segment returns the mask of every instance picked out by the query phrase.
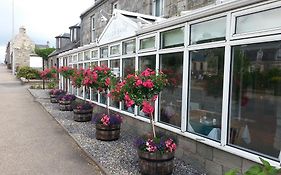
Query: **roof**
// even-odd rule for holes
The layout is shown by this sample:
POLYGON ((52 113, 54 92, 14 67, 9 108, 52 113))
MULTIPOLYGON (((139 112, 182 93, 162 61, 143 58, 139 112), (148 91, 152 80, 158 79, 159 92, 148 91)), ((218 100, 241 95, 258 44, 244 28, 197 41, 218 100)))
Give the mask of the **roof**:
POLYGON ((77 24, 70 26, 69 29, 74 28, 80 28, 80 23, 77 23, 77 24))
POLYGON ((56 38, 70 38, 70 34, 68 33, 64 33, 62 34, 61 34, 55 37, 56 38))
POLYGON ((103 5, 101 4, 107 1, 105 0, 97 0, 93 2, 95 3, 94 4, 83 12, 82 14, 81 12, 80 18, 92 11, 94 9, 100 6, 101 5, 103 5))
POLYGON ((71 50, 75 48, 79 47, 80 43, 81 42, 71 43, 73 42, 70 43, 59 49, 57 49, 54 51, 49 55, 48 56, 48 57, 52 57, 64 52, 71 50))

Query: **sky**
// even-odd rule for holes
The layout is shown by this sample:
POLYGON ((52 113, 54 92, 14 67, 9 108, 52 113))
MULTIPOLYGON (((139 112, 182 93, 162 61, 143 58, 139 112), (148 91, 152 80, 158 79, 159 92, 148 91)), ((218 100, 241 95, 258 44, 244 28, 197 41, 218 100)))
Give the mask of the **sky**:
POLYGON ((14 27, 14 36, 19 32, 19 28, 23 25, 26 29, 27 35, 32 39, 35 44, 46 44, 48 40, 51 46, 55 46, 55 37, 63 33, 69 33, 69 27, 80 22, 80 15, 86 10, 92 6, 95 0, 29 0, 0 0, 0 25, 1 23, 0 32, 0 63, 4 62, 6 46, 8 42, 12 39, 13 33, 13 25, 14 27), (13 1, 14 1, 14 26, 12 21, 13 17, 12 12, 13 1))

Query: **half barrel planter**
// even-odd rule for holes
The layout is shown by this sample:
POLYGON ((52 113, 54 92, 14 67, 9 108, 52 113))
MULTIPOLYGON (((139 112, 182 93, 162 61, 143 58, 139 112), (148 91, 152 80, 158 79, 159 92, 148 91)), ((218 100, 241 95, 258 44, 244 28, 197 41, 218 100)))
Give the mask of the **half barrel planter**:
POLYGON ((168 175, 172 174, 174 167, 174 157, 175 153, 173 152, 158 153, 153 153, 140 150, 138 150, 139 161, 139 165, 141 174, 146 175, 168 175))
POLYGON ((121 124, 110 125, 108 126, 101 124, 96 124, 96 139, 104 141, 111 141, 118 140, 120 136, 120 130, 121 124))
POLYGON ((59 103, 59 109, 62 111, 72 111, 73 109, 72 108, 72 104, 71 106, 72 101, 64 101, 60 100, 59 103))
POLYGON ((51 94, 50 97, 50 102, 53 103, 58 103, 57 95, 55 95, 51 94))
POLYGON ((92 117, 93 109, 73 109, 74 117, 74 121, 81 122, 86 122, 91 121, 92 117))

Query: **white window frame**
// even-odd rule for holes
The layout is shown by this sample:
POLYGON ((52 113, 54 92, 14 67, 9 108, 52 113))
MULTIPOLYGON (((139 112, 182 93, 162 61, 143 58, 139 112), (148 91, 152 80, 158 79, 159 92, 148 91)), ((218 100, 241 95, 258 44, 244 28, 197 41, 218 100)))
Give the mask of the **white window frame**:
POLYGON ((137 48, 137 52, 140 53, 149 52, 156 51, 157 47, 157 43, 160 43, 158 42, 157 41, 156 33, 152 33, 154 34, 150 34, 143 36, 142 36, 138 38, 137 39, 138 44, 139 48, 137 48), (150 38, 154 37, 154 47, 145 49, 141 49, 140 46, 141 48, 141 40, 150 38))
POLYGON ((121 43, 117 43, 109 45, 109 53, 108 51, 109 57, 113 57, 120 56, 120 53, 122 49, 121 47, 121 43), (111 52, 111 48, 114 47, 117 46, 119 47, 119 53, 113 54, 111 52))
POLYGON ((91 43, 97 42, 96 41, 97 38, 96 33, 96 26, 95 25, 96 21, 96 17, 95 16, 97 15, 93 15, 92 17, 91 15, 91 43))
POLYGON ((119 5, 118 1, 114 1, 116 2, 112 3, 112 9, 114 10, 115 9, 119 9, 119 5))
POLYGON ((184 23, 182 24, 181 24, 174 26, 159 30, 160 35, 159 36, 159 50, 163 51, 168 50, 172 50, 180 48, 184 48, 185 43, 185 39, 183 45, 183 46, 168 48, 161 48, 162 45, 161 34, 166 32, 169 31, 180 28, 184 28, 184 39, 186 36, 186 32, 185 32, 187 29, 185 27, 185 23, 184 23))
POLYGON ((276 3, 272 3, 261 6, 256 6, 258 7, 251 8, 244 10, 238 11, 233 13, 231 19, 231 40, 232 40, 255 37, 260 36, 270 35, 274 34, 281 33, 281 27, 269 29, 259 30, 251 32, 238 34, 235 33, 236 27, 236 19, 241 16, 253 14, 261 12, 266 11, 277 8, 281 8, 281 2, 274 2, 276 3))

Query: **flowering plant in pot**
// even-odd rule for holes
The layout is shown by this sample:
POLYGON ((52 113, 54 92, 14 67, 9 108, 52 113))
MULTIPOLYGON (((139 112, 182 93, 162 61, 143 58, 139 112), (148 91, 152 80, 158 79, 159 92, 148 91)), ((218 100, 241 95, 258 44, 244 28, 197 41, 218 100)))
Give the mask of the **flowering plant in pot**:
POLYGON ((137 146, 139 158, 140 171, 144 174, 160 174, 158 175, 170 174, 172 173, 174 164, 173 163, 174 154, 176 149, 176 143, 172 138, 161 135, 156 135, 154 123, 154 103, 157 98, 159 94, 168 83, 166 75, 162 72, 157 73, 153 70, 148 68, 141 73, 131 74, 128 75, 123 82, 117 84, 117 88, 112 92, 112 96, 120 100, 124 100, 127 107, 135 105, 139 106, 143 113, 144 113, 148 116, 150 120, 151 128, 152 132, 145 136, 143 136, 138 140, 142 140, 141 144, 137 146))
POLYGON ((77 88, 79 88, 83 85, 82 84, 84 77, 84 69, 82 68, 78 69, 73 69, 73 71, 74 71, 72 76, 70 76, 70 77, 72 81, 72 85, 77 88))
POLYGON ((91 103, 87 102, 75 102, 77 103, 73 103, 72 106, 73 111, 74 115, 74 120, 78 122, 84 122, 91 121, 92 117, 93 109, 95 105, 91 103))
POLYGON ((76 96, 71 94, 67 94, 65 95, 59 95, 57 99, 58 99, 59 103, 60 110, 65 111, 71 111, 72 109, 71 103, 76 99, 76 96))
POLYGON ((75 71, 75 69, 71 67, 65 66, 63 66, 59 68, 58 71, 64 78, 69 79, 74 75, 75 71))
POLYGON ((99 140, 109 141, 113 140, 117 140, 120 136, 120 127, 122 122, 122 118, 120 115, 116 114, 97 114, 94 118, 93 122, 96 124, 96 138, 99 140))
MULTIPOLYGON (((84 77, 83 84, 84 86, 89 88, 90 87, 95 89, 102 93, 108 94, 109 90, 115 86, 117 79, 108 67, 104 66, 95 66, 92 71, 89 69, 84 72, 84 77)), ((107 114, 97 114, 95 118, 96 130, 96 138, 100 140, 109 141, 118 139, 120 136, 120 128, 121 122, 116 122, 122 120, 118 120, 119 116, 115 114, 110 114, 108 106, 108 102, 107 104, 106 102, 107 114), (103 122, 97 122, 99 121, 105 121, 103 122)))
POLYGON ((56 98, 60 95, 63 95, 67 93, 63 90, 59 89, 53 89, 49 91, 50 99, 51 103, 58 103, 58 99, 56 98))
POLYGON ((49 69, 48 68, 43 71, 40 72, 40 77, 45 80, 56 79, 57 77, 57 71, 56 67, 53 67, 49 69))

